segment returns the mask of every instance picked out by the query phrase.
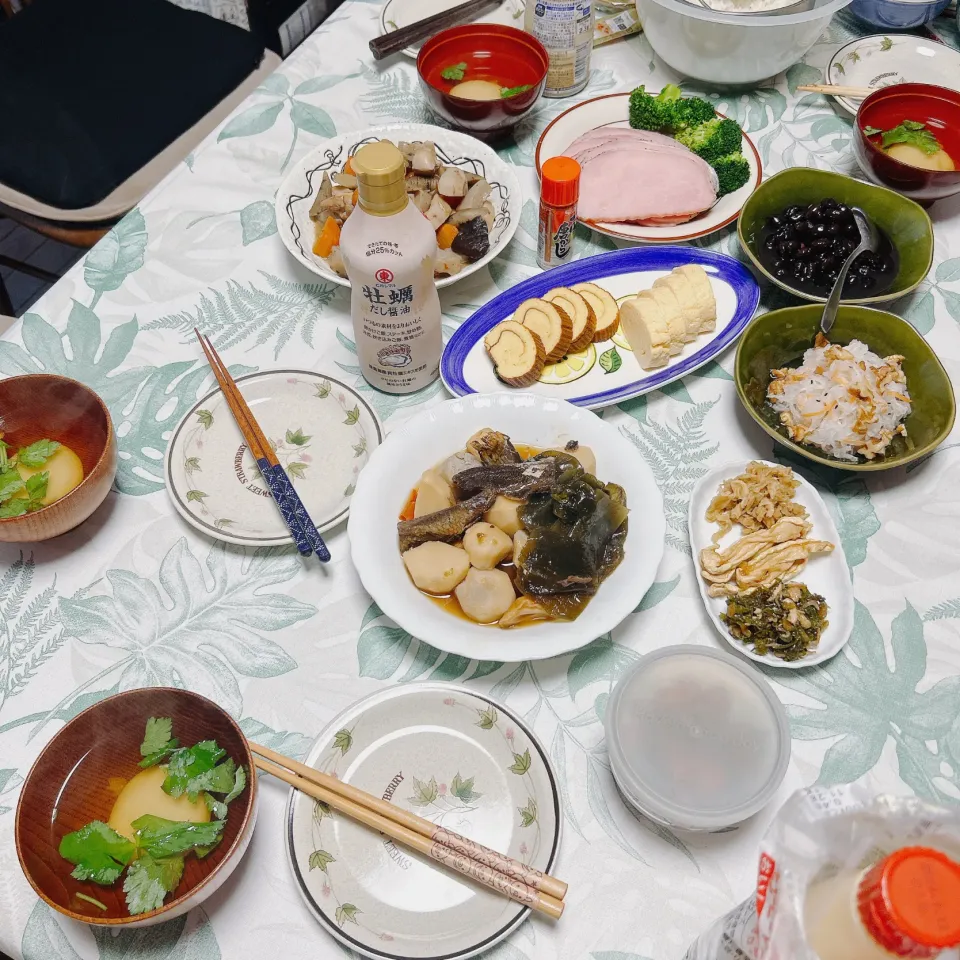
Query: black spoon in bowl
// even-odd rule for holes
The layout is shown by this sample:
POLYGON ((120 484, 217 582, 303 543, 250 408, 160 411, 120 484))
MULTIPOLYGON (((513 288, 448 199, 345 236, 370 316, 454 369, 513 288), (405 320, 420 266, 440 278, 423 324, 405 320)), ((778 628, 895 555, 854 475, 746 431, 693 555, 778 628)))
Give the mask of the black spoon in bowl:
POLYGON ((876 252, 880 243, 880 234, 878 230, 863 210, 855 206, 849 206, 860 233, 860 242, 848 256, 841 267, 821 317, 820 328, 825 337, 829 335, 836 318, 848 272, 854 261, 864 252, 876 252))

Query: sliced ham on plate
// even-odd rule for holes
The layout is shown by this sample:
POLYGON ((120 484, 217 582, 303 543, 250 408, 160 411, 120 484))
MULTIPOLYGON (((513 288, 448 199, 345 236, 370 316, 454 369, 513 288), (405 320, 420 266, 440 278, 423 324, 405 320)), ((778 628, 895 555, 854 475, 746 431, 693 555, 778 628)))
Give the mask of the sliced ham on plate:
POLYGON ((578 218, 590 222, 629 222, 649 225, 686 222, 714 205, 717 198, 717 181, 715 172, 705 161, 681 144, 660 134, 616 127, 591 130, 573 142, 565 152, 579 161, 582 169, 578 207, 578 218))

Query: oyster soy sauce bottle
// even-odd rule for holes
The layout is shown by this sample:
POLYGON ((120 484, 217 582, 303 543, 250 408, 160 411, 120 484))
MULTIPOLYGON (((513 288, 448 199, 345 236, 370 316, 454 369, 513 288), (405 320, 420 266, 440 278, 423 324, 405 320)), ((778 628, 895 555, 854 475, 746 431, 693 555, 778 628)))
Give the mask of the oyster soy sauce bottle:
POLYGON ((342 227, 340 246, 351 288, 351 311, 356 345, 362 376, 375 388, 391 394, 408 394, 427 386, 437 378, 442 347, 440 303, 434 280, 434 261, 437 251, 436 236, 427 218, 408 199, 405 182, 406 160, 398 148, 387 140, 361 146, 351 161, 357 179, 358 202, 342 227))

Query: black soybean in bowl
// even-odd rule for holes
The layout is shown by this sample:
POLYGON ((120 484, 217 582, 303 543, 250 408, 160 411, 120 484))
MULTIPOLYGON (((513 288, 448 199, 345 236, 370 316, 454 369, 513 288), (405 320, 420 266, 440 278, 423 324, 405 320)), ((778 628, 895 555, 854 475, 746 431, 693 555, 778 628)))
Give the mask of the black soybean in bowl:
MULTIPOLYGON (((860 242, 859 229, 849 207, 831 198, 826 198, 817 203, 806 206, 794 205, 767 219, 760 233, 759 258, 766 269, 776 278, 786 284, 808 293, 828 297, 844 261, 860 242)), ((889 289, 897 276, 897 257, 895 249, 886 235, 880 230, 880 243, 876 252, 863 252, 851 265, 843 290, 843 298, 859 298, 879 295, 889 289)))

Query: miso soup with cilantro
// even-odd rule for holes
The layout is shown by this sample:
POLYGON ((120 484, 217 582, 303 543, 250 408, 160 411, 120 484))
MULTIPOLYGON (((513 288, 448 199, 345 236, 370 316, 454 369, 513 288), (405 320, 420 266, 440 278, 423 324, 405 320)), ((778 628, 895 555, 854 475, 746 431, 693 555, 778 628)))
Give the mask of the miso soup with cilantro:
POLYGON ((0 432, 0 519, 21 516, 51 504, 65 496, 82 482, 84 474, 80 458, 71 448, 57 441, 45 438, 17 449, 3 439, 0 432))
MULTIPOLYGON (((131 916, 156 910, 179 885, 186 856, 206 857, 221 841, 231 802, 246 789, 246 770, 237 764, 211 739, 185 748, 174 737, 170 718, 151 718, 147 721, 139 765, 144 769, 121 787, 106 822, 97 820, 62 838, 59 853, 74 866, 71 876, 109 887, 121 882, 131 916)), ((77 895, 106 911, 106 904, 83 894, 77 895)))

